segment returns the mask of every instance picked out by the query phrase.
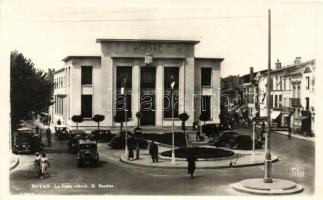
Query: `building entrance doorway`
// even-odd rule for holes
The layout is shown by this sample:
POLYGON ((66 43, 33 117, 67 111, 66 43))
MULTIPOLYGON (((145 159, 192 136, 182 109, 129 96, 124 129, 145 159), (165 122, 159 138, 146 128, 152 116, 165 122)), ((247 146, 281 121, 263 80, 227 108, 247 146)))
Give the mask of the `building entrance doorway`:
POLYGON ((156 72, 156 68, 151 66, 147 67, 141 67, 141 79, 140 86, 141 92, 140 97, 140 110, 143 114, 141 119, 140 121, 140 125, 155 125, 155 106, 156 108, 155 101, 155 88, 156 72))

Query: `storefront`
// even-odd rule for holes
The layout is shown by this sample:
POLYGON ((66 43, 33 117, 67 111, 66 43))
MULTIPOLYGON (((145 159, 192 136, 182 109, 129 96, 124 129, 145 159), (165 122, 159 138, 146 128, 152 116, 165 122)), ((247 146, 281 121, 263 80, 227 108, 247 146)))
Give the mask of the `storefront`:
MULTIPOLYGON (((105 115, 105 120, 99 124, 105 127, 118 126, 115 122, 115 116, 125 116, 125 107, 127 112, 128 126, 137 126, 136 112, 141 111, 143 115, 140 121, 140 125, 159 126, 172 126, 172 95, 173 98, 175 125, 180 126, 178 114, 186 112, 190 117, 186 124, 190 125, 197 120, 202 110, 207 112, 212 123, 219 122, 220 105, 220 68, 223 58, 195 58, 194 53, 194 47, 200 41, 172 40, 128 40, 106 39, 96 39, 101 46, 101 56, 69 56, 63 59, 66 67, 59 73, 60 77, 64 74, 65 87, 64 89, 66 98, 62 113, 63 121, 72 129, 75 125, 71 120, 72 115, 82 115, 85 119, 79 126, 86 128, 92 128, 97 125, 91 118, 96 114, 105 115), (173 87, 170 85, 174 82, 173 87)), ((55 88, 55 95, 59 96, 59 90, 55 88)))

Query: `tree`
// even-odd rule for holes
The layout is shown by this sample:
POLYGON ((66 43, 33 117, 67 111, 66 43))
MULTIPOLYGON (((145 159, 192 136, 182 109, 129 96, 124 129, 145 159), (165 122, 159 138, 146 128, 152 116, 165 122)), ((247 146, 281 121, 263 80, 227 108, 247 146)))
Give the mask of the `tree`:
POLYGON ((77 127, 77 131, 78 129, 78 123, 84 122, 83 121, 83 116, 79 115, 73 115, 72 118, 71 118, 74 123, 76 123, 77 127))
POLYGON ((104 120, 106 118, 104 117, 106 116, 97 114, 93 116, 95 117, 91 118, 96 122, 98 123, 98 129, 99 131, 100 123, 100 122, 104 120))
POLYGON ((182 129, 184 132, 185 137, 187 145, 188 145, 188 138, 186 134, 186 130, 185 123, 189 118, 189 115, 188 114, 184 112, 185 113, 181 113, 179 116, 179 118, 182 122, 181 127, 182 125, 182 129))
POLYGON ((136 114, 137 120, 138 118, 137 123, 137 128, 139 128, 140 124, 140 119, 141 119, 143 114, 141 113, 143 112, 138 111, 136 114))
POLYGON ((182 125, 182 129, 184 132, 185 134, 186 127, 185 126, 185 122, 189 119, 189 115, 186 113, 181 113, 179 116, 179 118, 182 122, 181 127, 182 125))
POLYGON ((41 70, 35 68, 33 62, 29 59, 25 58, 23 54, 16 51, 12 51, 10 57, 10 91, 11 113, 11 125, 12 130, 16 129, 20 124, 22 120, 29 120, 39 115, 43 112, 47 112, 49 106, 53 104, 53 93, 54 85, 49 81, 46 73, 41 70))

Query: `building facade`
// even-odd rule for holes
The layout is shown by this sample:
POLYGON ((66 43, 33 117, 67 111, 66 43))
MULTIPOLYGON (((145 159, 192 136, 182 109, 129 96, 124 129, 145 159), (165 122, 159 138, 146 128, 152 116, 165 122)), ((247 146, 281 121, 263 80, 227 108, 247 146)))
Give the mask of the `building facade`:
POLYGON ((157 126, 172 126, 172 95, 173 98, 175 125, 179 127, 181 123, 178 118, 179 113, 186 112, 190 117, 186 124, 192 123, 199 118, 201 112, 205 112, 209 117, 209 122, 219 122, 220 102, 220 71, 222 58, 195 58, 194 53, 194 47, 200 41, 172 40, 138 40, 96 39, 101 47, 101 56, 68 56, 63 59, 65 66, 61 69, 55 72, 54 79, 55 87, 54 122, 59 119, 72 130, 76 125, 71 119, 73 115, 83 115, 84 121, 78 125, 86 129, 93 129, 97 125, 91 118, 96 114, 104 115, 105 119, 100 124, 104 127, 112 127, 120 125, 115 122, 115 117, 127 115, 127 126, 137 126, 136 112, 141 111, 143 115, 140 121, 140 125, 157 126), (172 82, 176 83, 172 89, 171 85, 172 82))
MULTIPOLYGON (((296 58, 293 64, 282 67, 281 63, 277 62, 275 68, 271 71, 272 82, 271 86, 272 90, 270 98, 270 104, 273 109, 271 116, 280 126, 291 126, 293 130, 302 134, 314 134, 315 118, 315 60, 310 60, 302 63, 300 56, 296 58)), ((260 116, 267 116, 266 91, 267 79, 268 73, 265 73, 260 77, 258 86, 259 90, 259 96, 263 98, 260 101, 260 116)))

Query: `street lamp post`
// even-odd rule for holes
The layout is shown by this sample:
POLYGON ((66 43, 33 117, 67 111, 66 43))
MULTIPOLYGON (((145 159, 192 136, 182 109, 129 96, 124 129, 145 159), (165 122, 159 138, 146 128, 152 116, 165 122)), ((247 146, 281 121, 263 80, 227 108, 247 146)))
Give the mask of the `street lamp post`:
POLYGON ((267 87, 267 117, 268 115, 267 124, 267 130, 265 146, 265 169, 264 182, 267 183, 271 183, 273 182, 271 174, 272 166, 271 154, 270 150, 271 142, 271 132, 270 128, 271 118, 271 112, 270 114, 271 108, 270 100, 271 92, 271 44, 271 36, 270 38, 271 30, 271 24, 270 11, 269 9, 268 16, 269 14, 268 22, 269 26, 268 31, 269 38, 268 36, 268 68, 267 87))
POLYGON ((127 103, 126 88, 126 83, 127 79, 125 77, 123 81, 123 86, 121 88, 121 94, 125 95, 124 96, 124 103, 125 101, 124 105, 125 115, 124 117, 125 121, 125 128, 124 126, 125 134, 125 158, 129 157, 128 156, 128 152, 127 137, 128 137, 127 134, 127 103))
POLYGON ((272 163, 270 149, 270 136, 271 138, 270 131, 270 108, 271 104, 270 102, 271 78, 270 80, 271 64, 270 60, 271 58, 271 48, 270 29, 271 21, 270 8, 268 14, 269 29, 268 52, 268 69, 267 92, 267 111, 268 119, 266 140, 265 168, 265 173, 264 178, 258 178, 246 179, 234 184, 233 183, 233 188, 237 190, 253 194, 279 195, 286 194, 294 194, 303 191, 303 187, 291 181, 282 179, 272 179, 272 163))
POLYGON ((171 90, 171 100, 172 116, 172 157, 171 161, 173 166, 175 165, 175 153, 174 151, 175 149, 174 144, 175 146, 174 141, 174 104, 173 99, 174 87, 176 83, 173 79, 170 84, 171 90))

